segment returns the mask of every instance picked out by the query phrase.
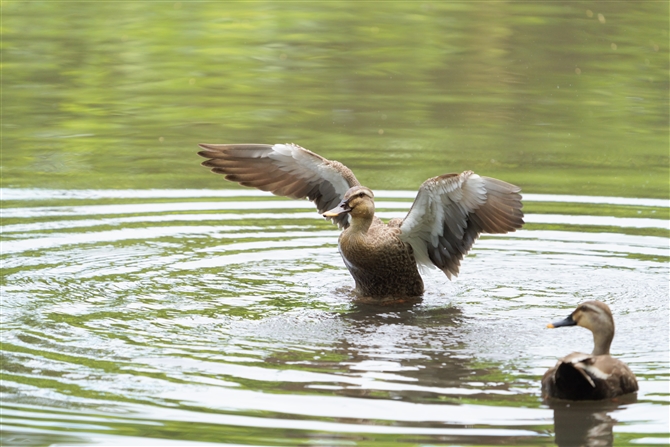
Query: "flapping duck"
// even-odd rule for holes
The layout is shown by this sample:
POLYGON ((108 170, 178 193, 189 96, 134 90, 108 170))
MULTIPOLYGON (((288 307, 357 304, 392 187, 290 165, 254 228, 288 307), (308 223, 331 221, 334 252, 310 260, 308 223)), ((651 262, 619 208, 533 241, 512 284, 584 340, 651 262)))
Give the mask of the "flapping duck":
POLYGON ((587 328, 593 333, 594 347, 592 354, 574 352, 560 359, 556 365, 545 373, 542 379, 542 394, 544 398, 554 398, 570 400, 598 400, 616 397, 638 391, 638 385, 634 374, 625 363, 610 356, 610 347, 614 334, 614 322, 610 309, 605 303, 598 301, 588 301, 581 304, 565 319, 549 324, 548 328, 554 328, 568 326, 581 326, 587 328))
POLYGON ((423 294, 424 286, 416 264, 439 268, 450 278, 458 274, 461 260, 470 249, 480 233, 507 233, 523 227, 523 218, 520 188, 500 180, 480 176, 470 171, 448 174, 428 179, 421 186, 409 212, 404 219, 392 219, 387 225, 375 216, 374 194, 370 189, 361 185, 351 170, 339 162, 328 160, 295 144, 200 144, 200 155, 208 159, 202 163, 216 173, 224 174, 226 179, 241 184, 295 199, 308 199, 316 204, 318 212, 329 218, 343 230, 339 238, 339 250, 356 284, 355 292, 362 297, 382 298, 389 297, 415 297, 423 294))

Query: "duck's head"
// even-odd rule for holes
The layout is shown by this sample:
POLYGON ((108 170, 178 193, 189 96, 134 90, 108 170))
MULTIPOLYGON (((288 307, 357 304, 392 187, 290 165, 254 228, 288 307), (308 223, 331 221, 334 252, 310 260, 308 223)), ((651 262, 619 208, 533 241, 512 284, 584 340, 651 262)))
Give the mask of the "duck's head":
POLYGON ((353 219, 361 218, 365 219, 367 218, 371 219, 375 212, 374 199, 374 194, 369 188, 361 186, 356 186, 349 189, 346 193, 342 201, 334 208, 322 214, 325 217, 335 217, 342 214, 349 213, 353 219))
POLYGON ((548 324, 547 328, 554 328, 566 326, 580 326, 589 329, 594 335, 594 340, 595 348, 593 354, 597 355, 609 353, 609 349, 614 333, 614 321, 610 309, 605 303, 598 301, 586 301, 578 306, 567 318, 548 324))

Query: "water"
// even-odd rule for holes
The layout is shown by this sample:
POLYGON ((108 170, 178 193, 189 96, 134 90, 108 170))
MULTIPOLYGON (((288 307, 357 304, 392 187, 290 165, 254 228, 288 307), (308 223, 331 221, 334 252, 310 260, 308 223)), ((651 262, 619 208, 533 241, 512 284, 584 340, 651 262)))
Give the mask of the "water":
POLYGON ((2 2, 1 242, 1 444, 6 445, 347 445, 651 445, 669 443, 670 374, 669 315, 670 172, 668 2, 147 2, 49 2, 2 2), (200 166, 196 143, 296 143, 349 166, 363 184, 375 190, 381 218, 402 217, 425 178, 468 169, 522 186, 527 225, 516 234, 482 237, 464 261, 459 278, 451 283, 440 271, 424 274, 426 292, 420 303, 381 308, 357 302, 351 292, 353 282, 337 251, 338 231, 306 202, 284 200, 229 184, 200 166), (540 399, 540 377, 561 355, 591 349, 590 333, 582 328, 545 329, 547 323, 566 316, 580 300, 599 299, 611 305, 618 330, 611 350, 637 373, 641 389, 634 400, 550 406, 540 399))
MULTIPOLYGON (((3 444, 163 444, 164 440, 251 445, 384 445, 390 442, 413 444, 551 444, 556 440, 574 440, 576 425, 593 437, 650 444, 667 441, 670 373, 668 358, 668 236, 668 220, 651 217, 619 217, 596 211, 613 207, 630 215, 667 213, 668 201, 575 196, 525 195, 527 207, 553 203, 582 208, 581 215, 527 213, 527 230, 503 236, 481 238, 465 261, 459 278, 451 283, 440 271, 425 274, 426 292, 420 303, 396 307, 378 307, 357 303, 352 294, 353 282, 336 250, 337 231, 305 202, 283 200, 254 191, 172 190, 52 190, 6 189, 3 233, 3 444), (585 404, 573 409, 547 407, 539 396, 539 378, 558 358, 574 350, 590 351, 592 342, 586 329, 545 330, 546 323, 565 316, 580 300, 601 299, 611 305, 618 325, 612 353, 626 360, 638 377, 641 386, 635 402, 585 404)), ((379 191, 377 205, 382 218, 402 217, 411 204, 412 191, 379 191)))

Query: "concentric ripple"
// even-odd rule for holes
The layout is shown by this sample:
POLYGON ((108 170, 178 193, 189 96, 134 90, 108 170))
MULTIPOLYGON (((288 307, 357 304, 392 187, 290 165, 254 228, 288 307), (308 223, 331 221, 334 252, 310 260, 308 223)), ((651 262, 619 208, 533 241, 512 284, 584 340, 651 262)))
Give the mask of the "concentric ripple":
MULTIPOLYGON (((2 401, 3 443, 35 445, 54 443, 184 445, 211 442, 234 445, 320 444, 325 445, 387 445, 391 442, 461 444, 551 445, 559 436, 606 436, 647 444, 667 442, 670 393, 668 322, 669 203, 665 200, 525 194, 526 228, 510 235, 482 237, 463 262, 460 277, 451 283, 440 271, 424 273, 427 290, 421 302, 398 307, 376 307, 358 303, 351 293, 353 283, 337 252, 337 229, 319 217, 309 202, 288 201, 253 191, 148 190, 136 191, 73 191, 5 189, 2 232, 2 401), (565 316, 580 300, 601 299, 611 306, 618 326, 612 353, 629 363, 641 383, 636 401, 549 408, 539 397, 539 378, 562 354, 591 350, 591 335, 584 329, 545 330, 546 323, 565 316)), ((404 216, 415 193, 402 191, 376 192, 378 213, 384 219, 404 216)))

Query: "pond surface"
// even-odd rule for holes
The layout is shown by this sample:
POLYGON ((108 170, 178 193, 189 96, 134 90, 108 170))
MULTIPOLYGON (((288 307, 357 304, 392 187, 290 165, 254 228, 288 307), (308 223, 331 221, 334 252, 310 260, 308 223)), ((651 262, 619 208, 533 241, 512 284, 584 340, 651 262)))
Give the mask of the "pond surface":
POLYGON ((670 443, 670 320, 669 307, 670 243, 668 2, 553 3, 359 2, 3 2, 1 327, 2 363, 0 444, 5 445, 316 445, 339 446, 436 445, 657 445, 670 443), (349 165, 362 183, 376 191, 378 214, 385 220, 406 215, 419 185, 428 177, 469 169, 522 186, 526 226, 514 234, 481 237, 463 263, 459 277, 451 282, 438 270, 424 273, 426 292, 420 302, 394 307, 362 304, 352 294, 353 282, 337 251, 338 231, 306 201, 292 201, 234 186, 200 166, 196 143, 292 142, 349 165), (579 302, 595 298, 610 304, 617 325, 611 353, 628 363, 641 385, 636 397, 612 402, 548 405, 540 397, 540 377, 561 355, 593 349, 591 334, 583 328, 546 329, 546 323, 566 317, 579 302))
MULTIPOLYGON (((667 200, 526 194, 526 203, 536 208, 558 206, 573 209, 575 214, 527 213, 528 229, 510 235, 481 238, 464 262, 459 278, 451 283, 440 271, 425 274, 427 290, 421 302, 403 307, 380 307, 358 304, 351 293, 353 283, 337 251, 337 230, 313 211, 311 203, 282 200, 254 191, 174 190, 50 190, 10 189, 2 192, 14 206, 4 209, 3 368, 3 424, 7 443, 138 443, 138 438, 206 441, 259 445, 301 444, 384 445, 390 442, 415 443, 538 445, 574 435, 575 424, 602 439, 634 440, 643 443, 666 442, 668 430, 668 221, 656 216, 667 212, 667 200), (637 401, 552 409, 541 403, 538 381, 545 370, 571 350, 591 351, 591 334, 580 328, 548 331, 545 324, 568 315, 579 301, 600 299, 611 305, 618 326, 612 353, 628 362, 641 383, 637 401), (568 421, 561 434, 558 417, 568 421)), ((377 205, 381 218, 402 217, 409 207, 413 191, 379 191, 377 205)))

